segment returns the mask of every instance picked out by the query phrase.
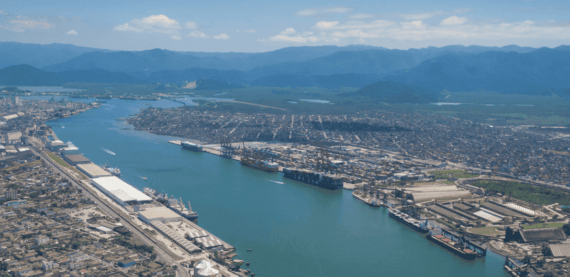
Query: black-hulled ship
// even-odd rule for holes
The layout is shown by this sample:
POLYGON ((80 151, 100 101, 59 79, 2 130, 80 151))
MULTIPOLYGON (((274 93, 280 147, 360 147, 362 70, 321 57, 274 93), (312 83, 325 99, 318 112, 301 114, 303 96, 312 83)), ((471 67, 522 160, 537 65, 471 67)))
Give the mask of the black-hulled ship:
POLYGON ((341 189, 343 188, 343 179, 340 177, 333 176, 322 173, 316 173, 309 171, 305 170, 291 169, 287 168, 283 168, 284 177, 290 179, 309 184, 317 186, 323 188, 332 190, 341 189))
POLYGON ((421 233, 426 233, 429 231, 427 227, 427 222, 425 221, 421 221, 414 218, 407 214, 396 209, 391 209, 390 207, 389 212, 389 216, 406 225, 421 233))
POLYGON ((427 235, 427 239, 432 241, 450 251, 464 259, 471 260, 475 259, 479 255, 476 251, 469 249, 468 245, 460 238, 451 235, 443 230, 442 231, 438 230, 433 230, 427 235))
POLYGON ((188 150, 196 152, 202 152, 203 150, 203 146, 198 144, 196 144, 186 141, 182 141, 181 144, 182 148, 188 150))

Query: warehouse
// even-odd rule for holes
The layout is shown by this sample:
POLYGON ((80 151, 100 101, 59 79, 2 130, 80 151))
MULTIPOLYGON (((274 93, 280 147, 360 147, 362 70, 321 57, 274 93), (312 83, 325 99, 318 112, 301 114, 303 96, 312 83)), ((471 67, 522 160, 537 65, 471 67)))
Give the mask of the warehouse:
POLYGON ((93 178, 112 176, 112 174, 100 167, 92 163, 88 163, 86 164, 78 164, 77 167, 81 172, 85 173, 88 177, 93 178))
POLYGON ((170 209, 163 206, 157 207, 147 208, 144 210, 139 212, 138 217, 144 222, 149 224, 154 221, 169 222, 175 221, 179 221, 183 219, 180 215, 170 209))
POLYGON ((152 201, 152 198, 151 198, 137 189, 118 178, 113 176, 108 176, 106 177, 100 177, 92 179, 92 184, 104 193, 110 197, 123 206, 134 204, 147 203, 152 201))
POLYGON ((82 155, 84 154, 74 154, 72 155, 64 155, 63 158, 65 161, 72 165, 74 165, 90 163, 90 160, 87 158, 82 155))

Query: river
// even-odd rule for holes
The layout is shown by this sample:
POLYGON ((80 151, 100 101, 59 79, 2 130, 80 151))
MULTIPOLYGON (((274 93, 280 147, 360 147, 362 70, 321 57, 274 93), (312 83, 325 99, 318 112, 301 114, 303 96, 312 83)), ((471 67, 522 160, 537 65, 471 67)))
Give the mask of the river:
POLYGON ((100 165, 108 163, 121 169, 122 179, 140 189, 148 185, 192 203, 192 208, 199 213, 199 225, 237 248, 238 258, 251 263, 250 269, 258 276, 328 276, 508 276, 502 268, 504 258, 488 250, 488 257, 470 261, 464 260, 429 241, 414 231, 390 218, 386 209, 369 207, 351 196, 351 190, 330 191, 284 179, 280 174, 263 172, 244 167, 235 161, 208 154, 185 151, 178 146, 167 143, 174 138, 136 131, 124 122, 115 119, 129 116, 150 105, 162 108, 175 107, 181 104, 169 100, 151 101, 134 101, 113 99, 99 107, 71 117, 49 122, 60 139, 65 142, 72 141, 87 158, 100 165), (100 148, 108 149, 117 154, 112 156, 100 148), (285 184, 274 183, 270 180, 281 181, 285 184))

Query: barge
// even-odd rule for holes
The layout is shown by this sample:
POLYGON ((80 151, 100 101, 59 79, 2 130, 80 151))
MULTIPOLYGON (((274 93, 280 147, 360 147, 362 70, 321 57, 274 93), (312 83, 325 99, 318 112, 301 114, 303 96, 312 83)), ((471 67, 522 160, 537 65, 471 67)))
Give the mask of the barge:
POLYGON ((396 209, 389 208, 389 216, 417 231, 422 233, 426 233, 429 231, 427 227, 428 226, 427 221, 428 220, 422 221, 413 218, 407 214, 396 209))
POLYGON ((284 177, 290 179, 301 182, 309 184, 330 190, 343 189, 343 179, 340 177, 332 176, 322 173, 317 173, 305 170, 291 169, 287 168, 283 168, 284 177))

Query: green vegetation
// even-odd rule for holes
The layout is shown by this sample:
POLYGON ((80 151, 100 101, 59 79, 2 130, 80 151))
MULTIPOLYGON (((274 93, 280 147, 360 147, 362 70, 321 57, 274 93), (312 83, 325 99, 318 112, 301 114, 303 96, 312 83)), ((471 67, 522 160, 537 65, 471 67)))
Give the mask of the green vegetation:
POLYGON ((451 185, 455 184, 455 182, 451 181, 440 181, 440 182, 451 185))
POLYGON ((480 176, 479 174, 456 174, 451 176, 454 176, 452 177, 459 178, 472 178, 480 176))
POLYGON ((454 174, 467 173, 466 171, 462 170, 445 170, 441 171, 432 171, 428 173, 436 175, 450 174, 454 174))
POLYGON ((49 152, 45 152, 49 157, 57 163, 61 165, 62 166, 66 167, 70 167, 64 160, 59 157, 58 157, 52 153, 49 152))
POLYGON ((502 193, 511 197, 517 199, 540 205, 552 204, 553 203, 558 203, 562 205, 570 205, 570 194, 542 187, 537 187, 527 184, 516 182, 499 181, 489 180, 478 180, 471 183, 471 185, 484 188, 488 191, 495 193, 502 193))
POLYGON ((521 225, 522 228, 526 229, 530 229, 547 228, 562 227, 566 224, 564 223, 540 223, 536 224, 533 224, 521 225))

